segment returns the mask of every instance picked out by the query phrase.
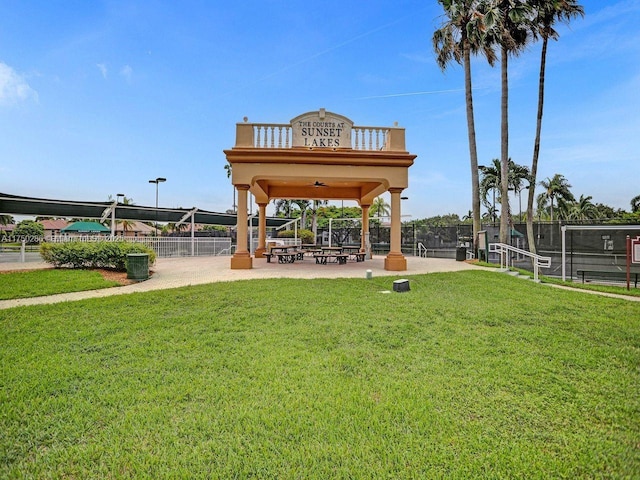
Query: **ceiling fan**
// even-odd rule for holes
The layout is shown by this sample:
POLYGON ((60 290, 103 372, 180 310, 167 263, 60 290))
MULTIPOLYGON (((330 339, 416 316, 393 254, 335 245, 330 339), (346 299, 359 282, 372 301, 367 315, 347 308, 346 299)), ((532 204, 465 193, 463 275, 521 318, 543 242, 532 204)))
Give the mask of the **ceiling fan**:
POLYGON ((325 187, 328 186, 324 183, 319 181, 314 181, 316 182, 312 185, 315 187, 325 187))

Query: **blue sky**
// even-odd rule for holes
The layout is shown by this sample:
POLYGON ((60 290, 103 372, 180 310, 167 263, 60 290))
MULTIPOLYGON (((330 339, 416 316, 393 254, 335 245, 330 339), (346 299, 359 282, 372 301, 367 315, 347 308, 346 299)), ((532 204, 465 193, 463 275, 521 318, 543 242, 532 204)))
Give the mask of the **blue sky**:
MULTIPOLYGON (((418 156, 412 168, 402 213, 418 218, 450 213, 464 214, 471 208, 470 179, 462 68, 454 63, 444 74, 436 65, 430 39, 441 23, 441 9, 435 0, 322 1, 272 0, 231 2, 207 1, 48 1, 4 0, 0 5, 0 192, 37 197, 101 201, 122 192, 139 205, 155 205, 155 188, 148 179, 167 177, 159 192, 159 206, 224 211, 232 206, 233 192, 225 173, 223 150, 234 146, 235 126, 245 115, 253 122, 286 123, 299 114, 321 108, 346 116, 359 125, 391 126, 396 121, 406 129, 407 149, 418 156)), ((593 201, 628 210, 630 200, 640 191, 640 0, 583 0, 586 16, 560 28, 561 39, 549 44, 546 97, 539 179, 559 173, 567 177, 575 196, 592 195, 593 201)), ((510 62, 510 155, 516 163, 530 166, 535 129, 540 43, 510 62)), ((479 163, 487 164, 500 153, 500 72, 479 59, 472 63, 479 163)))

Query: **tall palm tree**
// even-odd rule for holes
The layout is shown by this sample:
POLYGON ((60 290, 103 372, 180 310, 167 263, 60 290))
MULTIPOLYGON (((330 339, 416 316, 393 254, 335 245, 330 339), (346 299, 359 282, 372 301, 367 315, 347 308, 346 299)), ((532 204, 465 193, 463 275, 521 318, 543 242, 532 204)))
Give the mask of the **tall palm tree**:
POLYGON ((291 218, 292 209, 293 201, 288 199, 279 199, 275 201, 275 216, 283 216, 286 218, 291 218))
POLYGON ((592 196, 587 196, 581 195, 579 199, 575 202, 569 205, 568 217, 571 219, 580 220, 589 220, 597 218, 598 214, 597 208, 592 202, 592 196))
MULTIPOLYGON (((482 201, 486 208, 491 210, 492 214, 491 218, 495 221, 497 209, 495 205, 496 201, 496 193, 498 193, 497 198, 502 206, 502 170, 501 161, 497 158, 492 160, 491 166, 478 166, 482 176, 480 183, 480 190, 482 201), (493 192, 493 202, 489 204, 488 197, 489 192, 493 192)), ((517 164, 510 158, 508 160, 508 172, 507 176, 508 186, 508 191, 512 191, 519 194, 523 187, 523 181, 529 180, 529 169, 525 166, 517 164)), ((504 215, 508 218, 510 215, 504 215)), ((506 211, 510 214, 510 210, 506 211)), ((511 220, 507 223, 511 224, 511 220)), ((501 214, 501 220, 503 215, 501 214)))
MULTIPOLYGON (((535 14, 532 24, 532 31, 535 37, 542 39, 538 94, 538 102, 536 130, 531 170, 531 186, 537 185, 537 171, 540 148, 540 143, 544 101, 546 60, 548 43, 549 39, 557 40, 560 36, 554 28, 557 21, 568 23, 573 18, 584 15, 584 9, 574 0, 528 0, 535 14)), ((535 195, 535 188, 530 188, 528 196, 527 209, 527 233, 530 252, 535 253, 535 236, 533 226, 533 206, 535 195)))
POLYGON ((312 203, 312 220, 311 229, 314 235, 314 244, 317 237, 317 232, 318 222, 317 211, 319 207, 328 204, 328 200, 318 200, 314 199, 312 203))
MULTIPOLYGON (((509 141, 508 118, 508 61, 510 56, 516 56, 524 50, 529 37, 528 21, 530 8, 524 0, 495 0, 489 7, 485 16, 485 24, 491 33, 488 37, 497 44, 500 50, 501 77, 501 207, 502 213, 510 211, 508 194, 509 184, 509 141)), ((509 217, 503 214, 501 218, 499 239, 500 243, 506 243, 508 239, 509 217)))
POLYGON ((492 223, 495 223, 496 217, 496 192, 500 192, 501 178, 501 169, 500 160, 496 158, 492 160, 491 165, 487 166, 478 166, 481 174, 480 185, 480 195, 484 206, 491 212, 490 216, 492 223), (489 203, 488 198, 489 192, 492 192, 493 196, 493 201, 489 203))
POLYGON ((311 203, 311 201, 304 199, 296 199, 291 202, 299 207, 301 220, 300 226, 301 230, 306 228, 306 224, 307 212, 311 203))
POLYGON ((552 178, 548 178, 540 182, 540 186, 544 187, 544 191, 539 195, 539 205, 550 204, 550 218, 552 223, 554 220, 554 200, 557 207, 558 205, 561 210, 570 202, 576 201, 570 190, 571 186, 566 178, 560 174, 555 174, 552 178))
POLYGON ((473 105, 471 66, 471 55, 481 53, 485 56, 492 66, 495 61, 495 54, 492 49, 487 47, 484 41, 485 28, 483 21, 484 0, 438 0, 444 11, 444 20, 441 28, 434 32, 433 41, 437 64, 444 71, 452 60, 464 67, 465 94, 467 125, 472 187, 473 241, 475 250, 478 244, 478 232, 481 227, 478 163, 473 105))
POLYGON ((370 214, 373 216, 379 217, 390 216, 390 206, 385 200, 382 196, 379 196, 374 199, 370 209, 370 214))
POLYGON ((177 222, 171 222, 166 225, 166 228, 172 232, 180 232, 187 229, 191 230, 190 229, 190 224, 184 223, 184 222, 177 226, 177 222))
POLYGON ((509 190, 513 191, 519 199, 519 221, 522 221, 521 195, 522 189, 531 189, 531 180, 529 167, 517 164, 510 159, 509 160, 509 190), (524 185, 524 181, 529 184, 524 185))
POLYGON ((492 206, 489 206, 487 210, 482 216, 482 219, 486 221, 486 222, 490 222, 492 223, 494 222, 496 217, 497 217, 497 213, 496 209, 492 206))

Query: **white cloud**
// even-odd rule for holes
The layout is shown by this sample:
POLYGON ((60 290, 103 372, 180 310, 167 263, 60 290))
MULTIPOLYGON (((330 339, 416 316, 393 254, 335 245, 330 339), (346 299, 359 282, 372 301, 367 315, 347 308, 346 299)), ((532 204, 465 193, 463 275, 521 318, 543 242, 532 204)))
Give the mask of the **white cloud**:
POLYGON ((10 105, 30 99, 38 100, 38 95, 36 91, 30 87, 25 79, 9 66, 4 63, 0 62, 0 105, 10 105))
POLYGON ((130 83, 133 72, 133 68, 128 65, 126 65, 121 68, 120 73, 129 83, 130 83))
POLYGON ((97 67, 100 71, 104 79, 105 78, 106 80, 108 72, 106 64, 102 63, 96 65, 97 67))

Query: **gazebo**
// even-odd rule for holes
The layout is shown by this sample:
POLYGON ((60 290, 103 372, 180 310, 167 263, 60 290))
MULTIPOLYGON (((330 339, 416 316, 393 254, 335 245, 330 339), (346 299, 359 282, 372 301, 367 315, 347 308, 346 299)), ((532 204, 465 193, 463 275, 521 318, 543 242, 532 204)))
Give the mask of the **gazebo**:
POLYGON ((262 257, 266 249, 266 207, 271 199, 299 199, 356 200, 362 209, 362 252, 369 252, 369 209, 375 198, 387 191, 391 193, 391 227, 390 250, 385 260, 385 269, 393 271, 406 271, 406 260, 401 251, 401 193, 408 185, 408 170, 416 157, 405 150, 405 129, 397 126, 389 127, 356 126, 346 117, 320 109, 297 116, 287 124, 249 123, 247 118, 236 126, 236 142, 234 148, 223 151, 232 168, 232 182, 237 191, 238 203, 237 226, 237 249, 231 260, 231 269, 252 269, 252 258, 247 246, 247 192, 253 193, 259 208, 259 223, 258 246, 254 256, 262 257))

